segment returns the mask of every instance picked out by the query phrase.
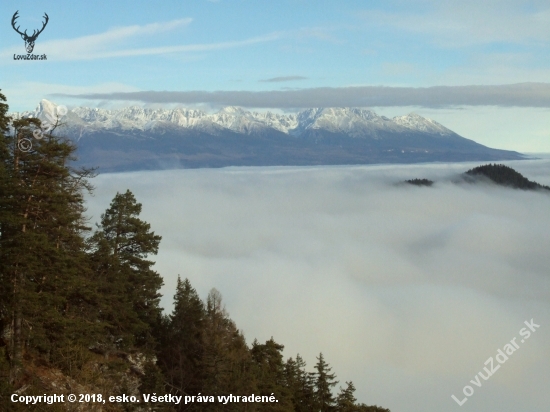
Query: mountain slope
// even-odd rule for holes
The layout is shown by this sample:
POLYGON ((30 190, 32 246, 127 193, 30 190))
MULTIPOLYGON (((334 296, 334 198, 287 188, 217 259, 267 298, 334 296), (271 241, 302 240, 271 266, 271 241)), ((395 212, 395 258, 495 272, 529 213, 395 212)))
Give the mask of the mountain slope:
MULTIPOLYGON (((519 153, 489 148, 462 137, 438 123, 415 114, 389 119, 370 110, 355 108, 311 108, 294 114, 262 113, 248 111, 237 107, 227 107, 214 114, 192 109, 151 109, 134 106, 118 110, 78 107, 69 111, 61 120, 64 125, 58 131, 78 142, 81 165, 99 166, 101 171, 115 171, 172 168, 220 167, 227 166, 322 165, 384 163, 410 163, 440 161, 505 160, 524 158, 519 153)), ((35 111, 12 114, 16 117, 37 117, 43 120, 54 118, 58 109, 54 103, 43 99, 35 111)))

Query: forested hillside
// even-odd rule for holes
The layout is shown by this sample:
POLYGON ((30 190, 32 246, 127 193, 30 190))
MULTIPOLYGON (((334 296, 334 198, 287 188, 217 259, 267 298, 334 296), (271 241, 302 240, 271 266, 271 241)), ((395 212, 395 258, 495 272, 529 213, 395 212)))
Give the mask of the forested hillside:
POLYGON ((141 206, 129 190, 118 192, 94 229, 85 216, 84 195, 92 189, 93 170, 71 168, 77 149, 71 141, 49 134, 38 140, 32 133, 40 127, 40 121, 32 118, 11 121, 8 117, 6 99, 0 93, 0 411, 46 410, 159 411, 192 410, 203 411, 343 411, 390 412, 386 409, 358 403, 354 395, 355 388, 352 382, 339 381, 321 353, 309 371, 300 355, 284 360, 283 345, 272 339, 247 345, 243 335, 225 310, 220 292, 213 288, 204 302, 187 279, 179 279, 175 288, 173 311, 165 315, 159 306, 162 278, 152 267, 151 257, 157 253, 161 240, 147 223, 140 219, 141 206), (193 403, 176 405, 164 403, 87 403, 82 405, 62 404, 28 406, 10 401, 13 393, 20 395, 78 394, 129 395, 142 399, 141 394, 188 396, 274 395, 278 402, 264 403, 193 403), (24 139, 32 141, 32 150, 22 151, 19 143, 24 139))
POLYGON ((543 189, 550 190, 550 187, 531 181, 512 168, 501 164, 489 164, 485 165, 479 166, 465 172, 465 176, 471 179, 482 177, 486 178, 497 184, 518 189, 529 190, 543 189))

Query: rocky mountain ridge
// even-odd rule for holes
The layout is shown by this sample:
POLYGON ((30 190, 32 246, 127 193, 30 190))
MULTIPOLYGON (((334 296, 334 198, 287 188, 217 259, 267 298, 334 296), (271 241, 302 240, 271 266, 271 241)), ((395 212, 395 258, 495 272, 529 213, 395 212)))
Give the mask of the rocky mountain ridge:
MULTIPOLYGON (((374 111, 360 108, 314 108, 303 110, 295 114, 281 114, 270 112, 262 112, 248 111, 238 107, 228 106, 211 115, 201 110, 180 108, 174 109, 154 109, 131 106, 123 109, 111 110, 97 108, 77 107, 71 110, 63 117, 63 121, 72 132, 78 130, 80 135, 92 132, 115 129, 144 131, 165 127, 178 127, 207 132, 221 131, 225 129, 238 133, 249 135, 265 129, 272 129, 287 134, 296 136, 307 130, 325 130, 335 133, 346 133, 353 137, 361 137, 365 135, 375 135, 381 131, 390 131, 395 133, 412 132, 424 132, 442 136, 449 136, 455 133, 436 122, 413 113, 403 116, 397 116, 392 119, 377 115, 374 111)), ((42 120, 56 116, 58 105, 50 101, 43 99, 34 111, 12 114, 15 118, 28 117, 36 117, 42 120)))
POLYGON ((99 168, 101 172, 237 166, 287 166, 438 162, 516 160, 525 158, 517 152, 489 148, 459 135, 433 120, 414 114, 390 118, 377 115, 374 111, 362 108, 316 108, 306 109, 294 114, 249 111, 233 106, 225 107, 212 115, 200 110, 182 108, 172 109, 154 109, 135 106, 114 110, 80 107, 69 110, 43 99, 34 111, 12 114, 13 118, 36 117, 44 121, 42 125, 60 122, 60 126, 55 132, 77 142, 78 165, 99 168))

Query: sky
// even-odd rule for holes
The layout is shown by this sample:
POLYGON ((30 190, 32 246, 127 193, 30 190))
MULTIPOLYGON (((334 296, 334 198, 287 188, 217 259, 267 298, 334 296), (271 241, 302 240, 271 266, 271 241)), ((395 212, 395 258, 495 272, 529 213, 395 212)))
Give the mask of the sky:
POLYGON ((262 1, 245 0, 135 1, 55 2, 2 0, 0 7, 0 87, 7 96, 12 111, 33 110, 42 97, 67 106, 118 107, 130 105, 199 107, 205 110, 216 110, 225 105, 239 105, 250 109, 295 111, 305 107, 350 106, 368 107, 387 117, 412 112, 434 119, 463 136, 492 147, 529 152, 550 152, 550 3, 546 0, 408 0, 362 1, 296 0, 262 1), (37 39, 33 53, 48 56, 46 61, 14 61, 14 55, 25 54, 24 42, 9 24, 16 10, 19 14, 16 26, 31 33, 42 26, 44 12, 49 15, 49 23, 37 39))
MULTIPOLYGON (((498 187, 451 183, 455 177, 478 163, 451 164, 320 167, 279 167, 206 169, 104 174, 93 180, 98 189, 88 201, 91 223, 96 222, 116 193, 131 189, 143 206, 142 217, 162 239, 155 269, 164 277, 162 306, 170 313, 177 276, 187 277, 203 299, 213 286, 221 292, 230 315, 250 343, 256 338, 262 343, 271 338, 285 346, 285 358, 301 353, 311 371, 321 351, 343 385, 352 379, 359 402, 382 405, 394 412, 482 411, 487 412, 515 411, 548 412, 550 404, 550 360, 548 353, 550 338, 550 237, 550 195, 498 187), (514 337, 519 347, 480 388, 470 382, 485 366, 514 337), (432 188, 395 184, 414 177, 436 180, 432 188), (523 343, 519 331, 532 319, 540 327, 523 343), (461 408, 450 396, 463 400, 463 387, 472 386, 475 392, 461 408)), ((543 160, 506 162, 530 179, 550 186, 550 158, 543 160)))

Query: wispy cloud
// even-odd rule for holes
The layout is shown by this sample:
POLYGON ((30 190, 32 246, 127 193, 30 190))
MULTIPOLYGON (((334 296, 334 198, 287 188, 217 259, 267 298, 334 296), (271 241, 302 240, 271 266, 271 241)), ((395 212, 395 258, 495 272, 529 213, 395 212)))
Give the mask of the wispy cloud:
POLYGON ((332 88, 326 87, 295 90, 263 91, 216 91, 212 92, 202 91, 152 91, 109 93, 75 94, 56 94, 55 96, 80 98, 81 99, 138 101, 146 103, 170 103, 193 104, 201 103, 217 105, 234 105, 243 107, 288 109, 310 107, 344 107, 348 106, 361 107, 405 106, 438 107, 458 106, 462 105, 473 106, 536 107, 550 107, 550 83, 522 83, 518 84, 485 86, 439 86, 423 88, 370 86, 332 88))
MULTIPOLYGON (((197 52, 240 47, 275 40, 281 36, 277 33, 242 40, 211 43, 162 46, 143 48, 129 48, 123 46, 129 41, 141 36, 149 36, 178 29, 187 26, 193 21, 190 17, 166 22, 149 24, 141 26, 137 25, 115 28, 102 33, 71 39, 64 39, 47 41, 40 44, 40 49, 48 55, 48 59, 57 61, 72 60, 89 60, 120 57, 126 57, 191 52, 197 52)), ((14 54, 20 54, 22 47, 14 47, 0 51, 0 57, 10 57, 14 54)))
POLYGON ((267 79, 260 80, 260 82, 286 82, 291 81, 306 80, 309 78, 302 76, 283 76, 279 77, 275 77, 267 79))
POLYGON ((280 37, 276 34, 269 35, 238 41, 233 41, 214 43, 197 44, 187 45, 169 46, 146 48, 119 50, 101 52, 91 56, 80 56, 84 59, 92 58, 95 59, 99 58, 122 57, 153 55, 188 52, 199 52, 233 48, 240 47, 276 40, 280 37))
MULTIPOLYGON (((115 48, 127 41, 142 36, 150 36, 161 33, 171 31, 188 25, 192 22, 192 18, 187 18, 164 22, 159 22, 143 25, 136 25, 112 28, 102 33, 79 37, 72 39, 63 39, 46 41, 40 43, 40 47, 51 59, 60 60, 72 60, 91 59, 100 57, 104 54, 115 53, 115 48)), ((0 52, 0 55, 8 55, 21 52, 18 47, 16 51, 11 49, 0 52)))

